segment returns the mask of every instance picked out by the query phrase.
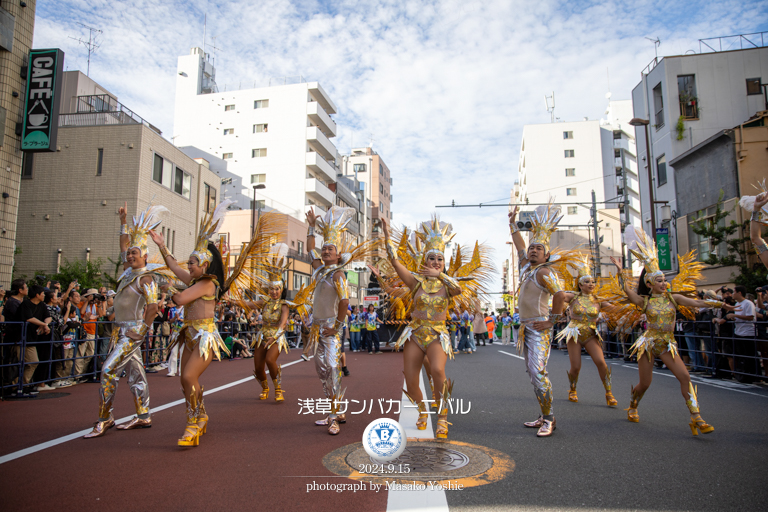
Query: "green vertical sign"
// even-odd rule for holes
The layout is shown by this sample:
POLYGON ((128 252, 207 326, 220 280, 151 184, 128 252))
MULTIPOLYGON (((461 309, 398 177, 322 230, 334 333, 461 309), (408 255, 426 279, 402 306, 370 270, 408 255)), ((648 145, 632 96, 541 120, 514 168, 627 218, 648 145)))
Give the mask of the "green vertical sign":
POLYGON ((56 145, 58 126, 59 105, 61 97, 61 79, 63 71, 64 53, 58 49, 30 50, 24 111, 22 121, 21 149, 26 152, 33 152, 56 151, 56 145))
POLYGON ((671 253, 670 249, 668 228, 658 228, 656 231, 656 242, 658 254, 659 266, 659 270, 671 270, 671 253))
POLYGON ((348 271, 347 274, 347 279, 349 284, 357 286, 359 284, 358 277, 358 273, 353 271, 348 271))

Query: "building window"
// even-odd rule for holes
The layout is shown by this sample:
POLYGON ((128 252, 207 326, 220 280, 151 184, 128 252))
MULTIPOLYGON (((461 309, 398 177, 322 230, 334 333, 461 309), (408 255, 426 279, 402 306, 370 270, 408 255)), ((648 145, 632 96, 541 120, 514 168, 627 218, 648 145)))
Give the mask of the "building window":
POLYGON ((232 159, 233 157, 233 153, 229 152, 231 153, 224 153, 222 154, 222 158, 226 160, 227 159, 232 159))
POLYGON ((225 105, 225 111, 234 111, 235 109, 235 105, 225 105))
POLYGON ((757 95, 762 94, 761 78, 752 78, 746 79, 747 91, 747 95, 757 95))
POLYGON ((383 184, 380 184, 380 193, 382 194, 384 193, 383 184))
POLYGON ((262 157, 266 157, 267 155, 267 149, 265 148, 262 148, 258 149, 253 149, 252 152, 252 156, 253 158, 262 157))
POLYGON ((619 149, 614 149, 614 157, 617 158, 621 158, 621 150, 619 149))
POLYGON ((153 174, 152 176, 154 181, 161 184, 167 188, 171 189, 173 184, 174 176, 174 166, 172 162, 155 153, 153 167, 153 174))
POLYGON ((103 163, 103 150, 104 149, 100 148, 97 151, 97 163, 96 176, 100 176, 102 175, 103 163))
POLYGON ((573 196, 577 195, 577 189, 575 188, 567 188, 566 191, 566 195, 569 196, 573 196))
POLYGON ((695 75, 681 75, 677 77, 678 81, 678 90, 681 116, 687 119, 698 119, 698 112, 697 105, 698 101, 696 93, 695 75))
POLYGON ((622 132, 618 130, 613 132, 613 138, 614 140, 618 140, 622 138, 622 132))
POLYGON ((234 133, 234 129, 232 128, 228 129, 224 129, 224 135, 233 135, 234 133))
POLYGON ((254 102, 254 109, 264 108, 268 108, 269 106, 269 100, 257 100, 255 101, 254 102))
POLYGON ((302 241, 297 241, 297 251, 299 254, 303 254, 304 252, 304 242, 302 241))
POLYGON ((661 82, 655 87, 653 89, 653 97, 655 117, 655 126, 657 130, 664 126, 664 109, 661 82))
POLYGON ((215 209, 217 204, 216 199, 216 189, 206 183, 204 186, 205 199, 204 208, 205 213, 212 213, 215 209))
POLYGON ((266 174, 252 174, 251 177, 251 184, 258 184, 265 183, 266 181, 266 174))
POLYGON ((174 188, 173 190, 177 193, 188 199, 190 198, 191 192, 191 175, 187 174, 181 168, 176 167, 175 171, 174 188))
POLYGON ((250 201, 251 205, 251 209, 259 210, 265 208, 265 200, 256 200, 255 202, 252 200, 250 201))
POLYGON ((253 133, 264 133, 268 132, 268 124, 264 123, 265 124, 257 124, 253 125, 253 133))
POLYGON ((381 213, 385 212, 384 211, 383 203, 380 202, 379 205, 380 205, 380 209, 379 207, 381 213))
POLYGON ((656 159, 657 169, 657 187, 665 184, 667 181, 666 163, 665 154, 656 159))
MULTIPOLYGON (((688 228, 689 238, 689 250, 695 250, 698 261, 706 261, 713 252, 719 257, 724 257, 728 255, 727 244, 724 242, 716 246, 712 246, 711 239, 695 234, 692 228, 699 224, 703 224, 711 229, 715 227, 714 222, 714 217, 716 210, 716 206, 710 206, 709 208, 700 210, 689 214, 688 228)), ((726 219, 720 219, 717 227, 724 228, 726 219)))
POLYGON ((578 212, 578 207, 576 206, 569 206, 567 209, 568 216, 569 215, 576 215, 578 212))
POLYGON ((574 137, 573 135, 573 131, 564 131, 563 134, 563 138, 566 139, 573 139, 574 137))
POLYGON ((565 158, 571 158, 575 157, 575 150, 564 150, 564 154, 565 158))
POLYGON ((383 166, 381 163, 379 165, 380 175, 384 175, 383 166))
POLYGON ((357 172, 366 172, 366 165, 364 164, 354 164, 354 171, 357 172))
POLYGON ((33 163, 34 153, 27 152, 23 152, 22 156, 23 160, 22 165, 21 178, 27 179, 31 179, 33 176, 33 163))
POLYGON ((575 168, 567 168, 566 167, 565 172, 566 177, 573 177, 576 175, 575 170, 575 168))

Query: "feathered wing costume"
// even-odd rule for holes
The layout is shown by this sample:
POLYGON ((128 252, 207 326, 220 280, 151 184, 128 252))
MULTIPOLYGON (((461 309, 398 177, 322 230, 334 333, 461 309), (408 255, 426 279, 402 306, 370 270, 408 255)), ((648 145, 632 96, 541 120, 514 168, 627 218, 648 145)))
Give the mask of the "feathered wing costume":
POLYGON ((443 254, 447 244, 455 236, 450 225, 434 217, 431 221, 422 223, 416 232, 393 230, 391 245, 387 249, 393 259, 398 259, 419 283, 412 291, 405 285, 388 260, 380 263, 381 287, 388 294, 390 316, 407 319, 411 322, 403 331, 395 346, 398 351, 413 334, 423 350, 438 336, 443 349, 450 359, 454 357, 448 330, 442 317, 450 310, 474 310, 477 298, 488 291, 488 287, 495 269, 490 255, 491 250, 487 245, 476 242, 471 253, 464 247, 458 246, 444 273, 449 279, 445 280, 425 278, 418 273, 428 254, 433 251, 443 254), (420 300, 419 289, 429 294, 436 293, 442 286, 459 288, 461 293, 452 297, 446 292, 446 298, 439 297, 420 300), (412 313, 418 309, 429 317, 441 317, 438 321, 427 319, 413 319, 412 313))
MULTIPOLYGON (((740 199, 739 203, 741 207, 750 213, 750 222, 756 222, 763 225, 768 225, 768 204, 762 206, 758 211, 754 211, 754 205, 756 200, 756 196, 744 196, 740 199)), ((768 251, 768 243, 767 245, 760 235, 757 240, 753 240, 754 247, 758 255, 768 251)), ((761 193, 768 192, 765 179, 764 179, 756 185, 752 185, 761 193)), ((758 231, 762 232, 762 228, 758 231)))

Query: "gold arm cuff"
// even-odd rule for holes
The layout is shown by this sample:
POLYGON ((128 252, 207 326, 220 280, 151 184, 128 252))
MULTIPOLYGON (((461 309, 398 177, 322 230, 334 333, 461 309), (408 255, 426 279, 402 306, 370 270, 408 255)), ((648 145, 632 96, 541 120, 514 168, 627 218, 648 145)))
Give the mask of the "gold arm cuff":
POLYGON ((167 266, 168 262, 169 257, 175 260, 176 260, 175 256, 171 253, 165 245, 164 245, 160 247, 160 251, 163 258, 167 266))
POLYGON ((709 299, 702 301, 705 302, 709 307, 713 308, 718 309, 722 307, 724 303, 724 302, 716 300, 709 299))
POLYGON ((142 293, 146 301, 147 305, 156 304, 158 303, 158 288, 157 284, 154 280, 150 283, 142 285, 142 293))
POLYGON ((449 276, 442 271, 437 278, 445 285, 447 289, 452 290, 460 289, 460 286, 457 280, 449 276))
POLYGON ((121 224, 120 233, 121 237, 123 235, 128 235, 131 233, 129 233, 127 228, 127 224, 121 224))
POLYGON ((341 330, 344 324, 343 320, 338 320, 340 319, 336 318, 333 328, 337 332, 341 330))
POLYGON ((121 264, 122 263, 124 264, 127 263, 127 251, 124 251, 120 253, 121 264))
POLYGON ((143 336, 148 332, 150 328, 149 325, 144 322, 137 326, 133 329, 137 334, 143 336))
POLYGON ((398 260, 397 259, 396 255, 390 243, 386 243, 386 250, 389 260, 394 261, 398 260))
POLYGON ((315 236, 315 230, 314 226, 309 226, 308 229, 307 233, 307 237, 314 236, 315 236))
POLYGON ((563 317, 563 314, 561 314, 551 313, 549 316, 549 321, 555 324, 560 321, 563 317))
POLYGON ((753 210, 750 219, 750 221, 760 221, 760 210, 753 210))
POLYGON ((511 221, 509 225, 510 229, 510 234, 518 233, 519 231, 519 229, 515 221, 512 222, 511 221))

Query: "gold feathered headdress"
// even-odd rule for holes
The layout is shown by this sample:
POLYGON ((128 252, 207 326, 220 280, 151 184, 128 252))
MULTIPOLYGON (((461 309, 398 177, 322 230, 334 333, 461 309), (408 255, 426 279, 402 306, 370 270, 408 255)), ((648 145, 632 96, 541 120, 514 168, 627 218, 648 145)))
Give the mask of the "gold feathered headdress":
POLYGON ((263 273, 263 278, 266 282, 267 287, 278 287, 282 290, 285 286, 283 276, 290 266, 290 262, 287 257, 288 247, 286 243, 279 243, 272 246, 269 254, 261 265, 263 273))
POLYGON ((330 245, 335 246, 341 260, 342 264, 346 264, 350 259, 349 253, 354 249, 343 241, 342 233, 346 230, 349 223, 354 217, 355 213, 355 209, 346 207, 332 206, 324 215, 317 218, 316 225, 323 237, 323 246, 330 245))
POLYGON ((452 233, 452 224, 441 222, 437 216, 433 216, 431 221, 421 223, 418 230, 414 233, 414 238, 418 252, 422 254, 422 261, 425 260, 429 253, 434 252, 439 253, 445 257, 445 246, 455 237, 456 233, 452 233))
MULTIPOLYGON (((757 196, 743 196, 739 202, 740 206, 751 214, 754 210, 754 204, 757 196)), ((759 210, 757 222, 764 224, 768 224, 768 203, 759 210)), ((757 183, 757 185, 752 185, 761 193, 768 192, 765 178, 762 181, 757 183)))
POLYGON ((644 280, 648 283, 653 283, 656 277, 663 274, 659 267, 658 255, 655 243, 651 240, 643 230, 637 226, 629 225, 625 230, 625 242, 629 250, 638 260, 642 261, 646 272, 644 280))
POLYGON ((580 283, 587 279, 593 278, 592 273, 590 262, 590 255, 583 253, 577 256, 570 264, 577 272, 576 276, 578 283, 580 283))
POLYGON ((163 221, 158 217, 169 210, 163 206, 159 205, 154 206, 150 205, 142 213, 137 216, 133 216, 133 222, 131 226, 127 228, 130 239, 128 246, 128 250, 135 248, 139 248, 142 256, 148 255, 148 237, 149 231, 154 229, 163 221))
POLYGON ((217 206, 213 212, 205 215, 201 221, 200 227, 195 244, 195 249, 191 255, 197 258, 201 267, 205 263, 210 264, 213 258, 212 253, 207 249, 209 239, 215 235, 220 228, 227 210, 228 206, 235 202, 231 200, 224 200, 217 206))
POLYGON ((560 213, 560 207, 553 205, 554 198, 550 198, 548 205, 536 207, 531 220, 532 224, 532 236, 528 246, 538 244, 544 246, 546 252, 550 252, 550 240, 551 236, 557 229, 557 225, 563 217, 560 213))

